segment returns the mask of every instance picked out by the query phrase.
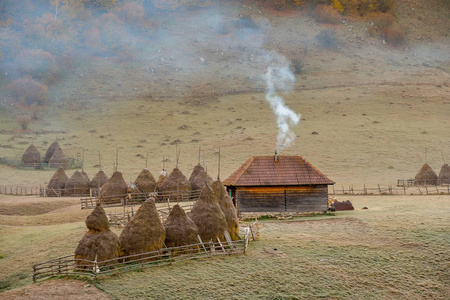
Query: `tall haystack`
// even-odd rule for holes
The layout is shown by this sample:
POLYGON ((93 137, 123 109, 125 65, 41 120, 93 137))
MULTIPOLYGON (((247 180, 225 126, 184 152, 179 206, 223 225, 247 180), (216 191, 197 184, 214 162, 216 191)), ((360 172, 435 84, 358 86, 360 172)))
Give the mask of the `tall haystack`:
POLYGON ((157 184, 157 188, 159 191, 159 189, 167 177, 167 172, 163 169, 160 174, 158 178, 157 184))
POLYGON ((124 256, 154 251, 163 248, 164 242, 166 236, 165 229, 161 222, 161 220, 156 208, 154 198, 148 198, 140 207, 134 216, 127 224, 121 234, 120 239, 124 252, 124 256))
MULTIPOLYGON (((110 230, 108 219, 102 207, 98 204, 92 212, 86 219, 86 225, 89 230, 80 241, 75 251, 75 259, 83 259, 92 261, 96 260, 101 266, 103 261, 120 257, 122 253, 120 241, 116 234, 110 230)), ((92 264, 84 261, 76 261, 77 267, 80 269, 88 269, 92 268, 92 264)))
POLYGON ((78 195, 85 194, 89 193, 89 182, 88 178, 78 171, 76 171, 67 181, 65 185, 65 195, 68 196, 78 195))
POLYGON ((204 170, 200 170, 195 178, 191 183, 192 190, 202 190, 207 183, 210 187, 212 185, 213 181, 213 180, 204 170))
POLYGON ((109 181, 109 177, 103 172, 105 171, 100 170, 94 177, 90 182, 90 188, 100 188, 109 181))
POLYGON ((62 194, 61 190, 64 190, 65 186, 66 183, 69 179, 64 170, 62 167, 59 167, 54 174, 51 179, 47 187, 47 196, 50 197, 54 197, 63 196, 60 194, 62 194))
POLYGON ((217 238, 224 242, 224 233, 227 228, 227 224, 225 216, 217 202, 213 190, 209 186, 205 186, 202 190, 198 201, 194 205, 189 216, 199 229, 199 234, 204 242, 212 241, 217 243, 217 238))
POLYGON ((438 179, 438 185, 449 185, 450 183, 450 167, 448 164, 444 164, 441 168, 438 179))
POLYGON ((49 147, 46 152, 44 160, 45 163, 49 163, 50 159, 52 156, 54 152, 57 148, 60 148, 59 143, 56 141, 49 146, 49 147))
POLYGON ((425 163, 415 177, 415 182, 414 180, 415 185, 436 185, 437 183, 438 177, 434 170, 426 163, 425 163))
POLYGON ((123 177, 121 172, 116 171, 105 185, 102 186, 99 196, 100 202, 103 203, 107 202, 109 200, 121 200, 127 195, 128 187, 123 177))
POLYGON ((83 170, 82 169, 81 173, 87 180, 90 184, 90 180, 88 174, 83 170))
MULTIPOLYGON (((165 244, 168 248, 173 247, 178 247, 188 245, 198 244, 199 242, 197 235, 198 235, 198 228, 192 220, 188 217, 183 209, 177 204, 173 206, 166 221, 164 225, 166 232, 165 244)), ((191 247, 188 249, 181 251, 176 250, 172 251, 172 255, 185 254, 187 253, 198 252, 200 248, 196 245, 191 247)))
MULTIPOLYGON (((181 193, 186 196, 189 196, 191 189, 191 185, 189 181, 186 177, 178 168, 174 168, 170 175, 167 177, 159 188, 159 192, 163 194, 165 193, 172 192, 177 192, 181 193)), ((180 201, 181 200, 181 196, 177 197, 170 197, 174 200, 180 201)))
POLYGON ((68 164, 68 158, 64 153, 63 151, 59 146, 54 152, 49 161, 49 166, 52 167, 57 167, 61 166, 64 168, 66 168, 68 164))
POLYGON ((157 184, 155 179, 151 173, 147 168, 144 168, 140 173, 136 179, 134 183, 134 184, 140 191, 148 196, 150 194, 148 193, 152 193, 156 191, 156 186, 157 184))
POLYGON ((212 183, 212 188, 218 203, 223 213, 224 213, 227 224, 227 230, 230 235, 232 240, 239 240, 240 238, 238 234, 239 232, 239 221, 237 216, 237 212, 234 206, 232 201, 226 192, 225 187, 222 182, 218 179, 212 183))
POLYGON ((32 144, 31 144, 22 155, 22 163, 27 164, 40 164, 41 157, 39 152, 36 147, 32 144))
POLYGON ((203 167, 202 167, 199 162, 194 168, 189 178, 189 180, 191 183, 192 184, 195 178, 196 178, 200 171, 205 171, 203 167))

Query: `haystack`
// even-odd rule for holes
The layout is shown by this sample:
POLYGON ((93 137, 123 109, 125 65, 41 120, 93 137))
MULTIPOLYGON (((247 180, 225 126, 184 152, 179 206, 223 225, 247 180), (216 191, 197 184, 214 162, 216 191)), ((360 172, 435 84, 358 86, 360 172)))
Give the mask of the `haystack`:
POLYGON ((340 201, 335 200, 333 203, 333 207, 335 208, 335 211, 341 211, 350 210, 354 210, 354 208, 352 204, 349 200, 340 202, 340 201))
POLYGON ((198 173, 198 174, 195 179, 191 182, 191 186, 193 191, 196 190, 202 190, 207 183, 210 187, 212 185, 213 181, 213 180, 204 170, 200 170, 198 173))
POLYGON ((203 167, 202 167, 199 162, 199 164, 196 165, 193 170, 190 176, 189 180, 191 183, 191 185, 199 173, 201 171, 205 171, 203 167))
POLYGON ((120 236, 120 241, 122 245, 125 256, 142 253, 154 251, 161 249, 163 246, 166 235, 164 227, 161 222, 160 217, 157 211, 154 198, 148 198, 140 207, 134 216, 126 225, 120 236))
POLYGON ((227 228, 227 224, 224 213, 222 211, 215 198, 213 190, 209 186, 205 186, 202 190, 198 201, 194 205, 189 216, 199 229, 199 234, 204 242, 212 241, 216 243, 218 238, 222 241, 224 241, 224 233, 227 228))
POLYGON ((65 186, 66 183, 69 179, 64 170, 62 167, 59 167, 52 177, 47 187, 47 196, 50 197, 56 197, 61 196, 61 190, 64 190, 65 186))
POLYGON ((52 167, 57 167, 62 166, 63 168, 67 167, 68 163, 68 158, 64 153, 61 148, 57 148, 54 152, 49 161, 49 166, 52 167))
MULTIPOLYGON (((168 248, 173 247, 177 247, 189 245, 198 244, 199 242, 197 235, 198 235, 198 228, 192 220, 188 217, 183 209, 177 204, 173 206, 166 221, 164 225, 166 232, 165 243, 168 248)), ((190 253, 199 251, 200 247, 196 245, 182 251, 173 250, 172 253, 173 256, 180 254, 190 253)))
POLYGON ((448 164, 444 164, 441 168, 438 178, 438 185, 449 185, 450 183, 450 167, 448 164))
POLYGON ((136 179, 134 183, 134 184, 142 193, 147 194, 147 196, 151 193, 155 192, 157 184, 155 179, 151 173, 147 168, 144 168, 140 173, 136 179))
POLYGON ((41 157, 39 152, 36 147, 32 144, 31 144, 22 155, 22 163, 27 164, 40 164, 41 157))
MULTIPOLYGON (((86 219, 86 225, 89 230, 80 241, 76 250, 75 251, 75 259, 83 259, 92 261, 96 260, 101 266, 103 261, 120 257, 122 253, 121 248, 120 241, 116 234, 110 230, 108 220, 104 210, 99 204, 86 219)), ((92 263, 88 263, 84 261, 75 261, 79 269, 88 269, 92 268, 92 263)))
POLYGON ((94 177, 90 182, 90 188, 100 188, 109 181, 109 177, 103 172, 105 171, 100 170, 94 177))
POLYGON ((237 212, 234 206, 232 201, 226 192, 225 187, 222 182, 218 179, 212 183, 212 188, 214 192, 215 196, 220 207, 225 216, 225 219, 227 223, 227 230, 230 235, 232 240, 239 240, 240 238, 238 234, 239 232, 239 221, 237 216, 237 212))
POLYGON ((415 182, 414 180, 415 185, 436 185, 437 183, 438 177, 434 170, 426 163, 425 163, 415 177, 415 182))
MULTIPOLYGON (((166 178, 159 188, 158 192, 162 194, 172 192, 178 192, 183 195, 188 198, 191 190, 191 185, 189 181, 186 177, 178 168, 174 168, 170 175, 166 178)), ((181 201, 182 199, 181 195, 179 196, 171 196, 171 200, 181 201)))
POLYGON ((59 143, 56 141, 49 146, 49 147, 46 152, 44 160, 45 163, 49 163, 50 159, 52 156, 54 152, 57 148, 60 148, 59 143))
POLYGON ((65 195, 68 196, 78 195, 85 194, 89 193, 89 182, 88 178, 78 171, 76 171, 67 181, 65 185, 65 195))
POLYGON ((83 170, 82 169, 81 173, 87 180, 90 184, 90 180, 88 174, 83 170))
POLYGON ((100 202, 103 203, 107 202, 109 200, 121 200, 125 197, 127 193, 128 187, 123 177, 121 172, 116 171, 105 185, 102 186, 99 196, 100 202))

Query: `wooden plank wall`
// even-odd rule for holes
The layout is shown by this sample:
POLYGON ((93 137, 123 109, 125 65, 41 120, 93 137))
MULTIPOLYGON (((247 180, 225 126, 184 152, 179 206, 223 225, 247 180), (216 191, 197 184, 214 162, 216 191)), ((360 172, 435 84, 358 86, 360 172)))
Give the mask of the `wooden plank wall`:
POLYGON ((236 187, 236 196, 238 209, 242 212, 319 212, 327 210, 328 194, 328 189, 327 185, 318 185, 314 186, 293 186, 271 187, 236 187))

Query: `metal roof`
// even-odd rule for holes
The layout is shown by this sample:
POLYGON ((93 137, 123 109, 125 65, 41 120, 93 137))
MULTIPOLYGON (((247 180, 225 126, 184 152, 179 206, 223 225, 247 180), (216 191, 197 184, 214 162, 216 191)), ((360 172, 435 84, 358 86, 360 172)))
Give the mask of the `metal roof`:
POLYGON ((278 155, 276 161, 274 155, 266 156, 253 156, 244 163, 227 178, 222 183, 227 186, 272 186, 295 185, 331 185, 335 183, 319 171, 301 156, 296 156, 278 155))

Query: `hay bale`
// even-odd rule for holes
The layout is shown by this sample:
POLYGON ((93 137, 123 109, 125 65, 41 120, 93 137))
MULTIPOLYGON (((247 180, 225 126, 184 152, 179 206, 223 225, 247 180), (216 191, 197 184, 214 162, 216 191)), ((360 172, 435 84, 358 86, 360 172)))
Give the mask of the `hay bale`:
POLYGON ((189 181, 191 182, 191 186, 193 182, 199 173, 201 171, 205 171, 203 167, 202 167, 199 162, 199 164, 196 165, 193 170, 189 178, 189 181))
MULTIPOLYGON (((165 244, 168 248, 173 247, 177 247, 189 245, 198 244, 199 242, 197 235, 198 235, 198 228, 192 220, 188 217, 183 209, 177 204, 173 206, 166 221, 164 225, 166 232, 165 244)), ((197 245, 184 249, 183 251, 173 250, 172 253, 173 256, 189 253, 198 252, 200 247, 197 245)))
POLYGON ((166 236, 165 229, 161 222, 160 217, 157 211, 154 198, 148 198, 140 207, 131 220, 127 223, 120 236, 120 241, 122 245, 124 253, 124 256, 155 251, 163 248, 164 241, 166 236))
POLYGON ((140 173, 136 179, 134 183, 134 184, 140 191, 141 192, 147 194, 147 196, 151 193, 155 192, 157 184, 155 179, 151 173, 147 168, 144 168, 140 173))
POLYGON ((172 192, 179 192, 181 195, 175 196, 170 196, 171 200, 182 201, 181 193, 185 198, 189 198, 190 193, 191 189, 191 185, 189 181, 186 177, 178 168, 174 168, 170 175, 166 178, 159 188, 158 192, 162 194, 172 192))
POLYGON ((437 183, 438 177, 434 170, 426 163, 425 163, 416 175, 414 181, 415 185, 436 185, 437 183))
POLYGON ((450 183, 450 167, 448 164, 444 164, 441 168, 438 178, 438 180, 437 184, 440 185, 449 185, 450 183))
POLYGON ((191 186, 193 191, 196 190, 202 190, 207 183, 210 187, 212 185, 213 181, 213 180, 204 170, 200 170, 198 173, 198 174, 195 179, 191 182, 191 186))
MULTIPOLYGON (((120 257, 122 253, 120 241, 116 234, 111 231, 109 225, 105 212, 101 206, 97 205, 90 215, 86 219, 86 225, 89 230, 80 241, 75 251, 75 259, 84 259, 93 261, 97 260, 101 266, 103 261, 120 257)), ((93 265, 83 261, 75 261, 79 269, 90 269, 93 265)))
POLYGON ((238 234, 239 232, 239 220, 237 216, 237 212, 230 197, 227 195, 225 187, 222 182, 218 179, 212 183, 212 188, 214 192, 217 201, 221 209, 225 216, 225 219, 227 223, 227 230, 230 235, 232 240, 239 240, 240 238, 238 234))
POLYGON ((61 196, 61 190, 64 190, 65 186, 66 183, 69 179, 64 170, 62 167, 59 167, 54 174, 48 184, 47 189, 47 196, 50 197, 56 197, 61 196))
POLYGON ((116 171, 105 185, 103 185, 100 191, 99 199, 101 203, 105 203, 108 201, 123 200, 127 193, 128 187, 123 177, 121 172, 116 171))
POLYGON ((88 178, 78 171, 76 171, 67 181, 65 185, 65 194, 66 196, 70 196, 84 194, 89 193, 89 182, 88 178))
POLYGON ((57 167, 61 166, 64 168, 66 168, 68 164, 68 158, 64 153, 60 147, 58 147, 54 152, 49 161, 49 167, 57 167))
POLYGON ((22 155, 22 163, 27 164, 40 164, 41 157, 39 152, 36 147, 32 144, 31 144, 22 155))
POLYGON ((354 210, 354 208, 352 204, 349 200, 340 202, 340 201, 335 200, 333 203, 333 207, 335 208, 335 211, 339 211, 354 210))
POLYGON ((94 177, 90 182, 90 188, 99 188, 101 187, 109 181, 109 177, 103 172, 105 171, 100 170, 94 177))
POLYGON ((217 238, 224 242, 224 233, 227 228, 227 224, 225 216, 217 202, 213 191, 209 186, 205 186, 202 190, 198 201, 194 205, 189 216, 199 229, 199 234, 204 242, 212 241, 217 243, 217 238))
POLYGON ((54 152, 57 148, 60 148, 59 143, 56 141, 49 146, 49 147, 46 152, 44 160, 45 163, 49 163, 49 161, 52 156, 54 152))

